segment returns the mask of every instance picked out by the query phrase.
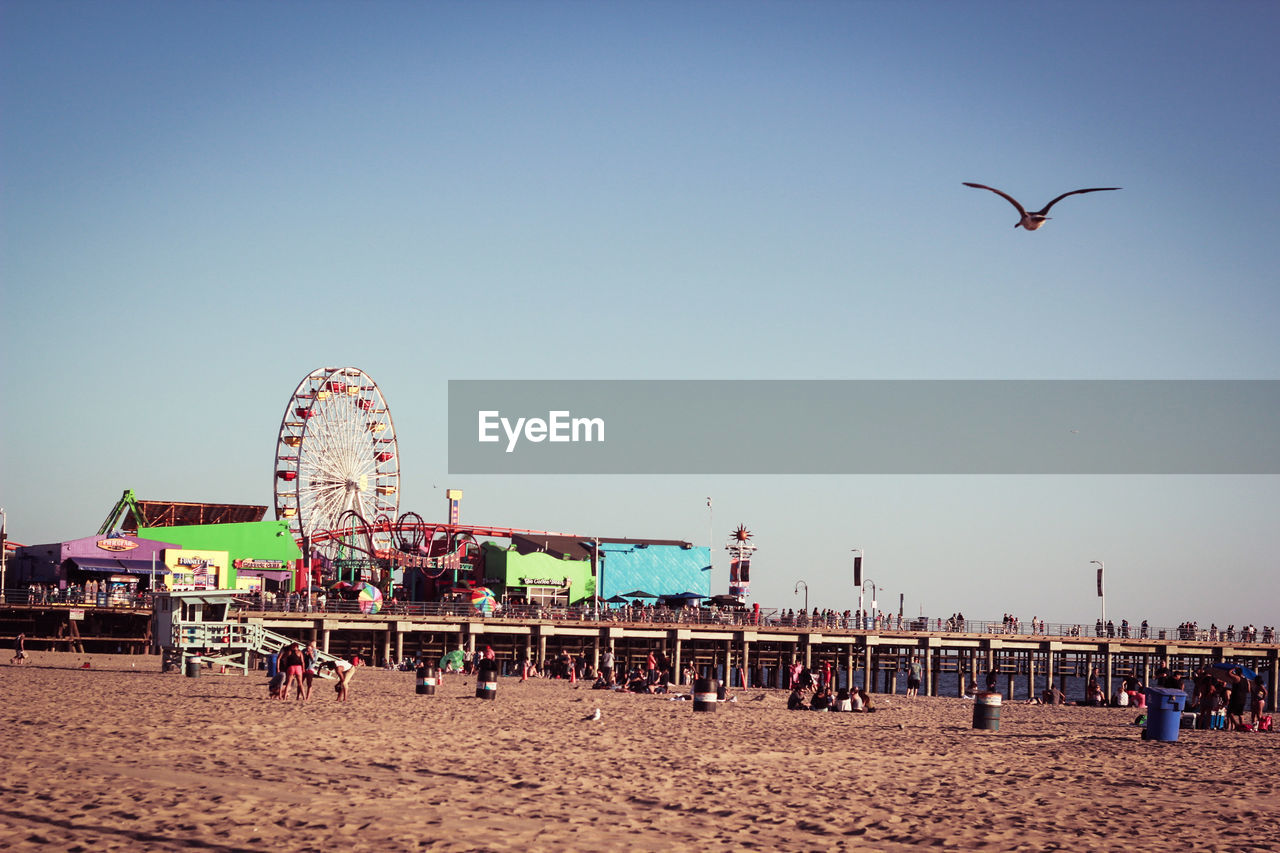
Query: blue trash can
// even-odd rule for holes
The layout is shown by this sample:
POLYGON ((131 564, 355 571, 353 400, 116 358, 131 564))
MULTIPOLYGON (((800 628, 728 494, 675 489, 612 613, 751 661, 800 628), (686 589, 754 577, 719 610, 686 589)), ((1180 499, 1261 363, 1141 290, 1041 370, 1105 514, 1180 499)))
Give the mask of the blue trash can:
POLYGON ((1173 742, 1178 740, 1182 713, 1188 696, 1183 690, 1150 687, 1145 689, 1147 721, 1143 734, 1143 739, 1173 742))
POLYGON ((268 678, 275 678, 278 673, 278 653, 273 653, 268 655, 266 659, 267 667, 267 674, 268 678))

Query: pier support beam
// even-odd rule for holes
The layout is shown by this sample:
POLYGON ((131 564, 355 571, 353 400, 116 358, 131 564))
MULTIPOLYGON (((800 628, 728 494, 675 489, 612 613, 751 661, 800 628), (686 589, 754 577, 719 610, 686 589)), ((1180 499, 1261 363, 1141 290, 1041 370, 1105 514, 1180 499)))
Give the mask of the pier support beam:
POLYGON ((1114 663, 1110 644, 1106 644, 1104 655, 1105 673, 1105 679, 1103 687, 1103 693, 1107 704, 1109 705, 1112 697, 1112 687, 1114 663))

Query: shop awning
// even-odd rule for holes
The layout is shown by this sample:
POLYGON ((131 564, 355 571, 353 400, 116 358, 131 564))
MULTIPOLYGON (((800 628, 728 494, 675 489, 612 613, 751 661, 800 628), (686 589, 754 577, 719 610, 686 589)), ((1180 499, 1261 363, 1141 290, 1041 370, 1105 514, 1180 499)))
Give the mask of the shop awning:
MULTIPOLYGON (((77 568, 86 571, 116 573, 149 574, 153 571, 153 565, 150 560, 106 559, 91 560, 87 559, 73 559, 69 562, 77 568)), ((154 566, 155 574, 168 574, 168 569, 164 564, 157 562, 154 566)))

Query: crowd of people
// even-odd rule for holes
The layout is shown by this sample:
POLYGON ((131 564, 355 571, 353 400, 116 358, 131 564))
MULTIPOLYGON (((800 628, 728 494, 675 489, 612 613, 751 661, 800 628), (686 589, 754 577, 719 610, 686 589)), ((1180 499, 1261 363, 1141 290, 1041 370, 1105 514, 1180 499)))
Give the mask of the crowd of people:
POLYGON ((1178 626, 1178 638, 1185 640, 1200 640, 1251 643, 1260 643, 1268 644, 1274 642, 1276 637, 1276 630, 1274 626, 1264 626, 1260 629, 1251 624, 1236 629, 1234 624, 1220 630, 1213 622, 1208 629, 1201 629, 1197 622, 1184 622, 1178 626))

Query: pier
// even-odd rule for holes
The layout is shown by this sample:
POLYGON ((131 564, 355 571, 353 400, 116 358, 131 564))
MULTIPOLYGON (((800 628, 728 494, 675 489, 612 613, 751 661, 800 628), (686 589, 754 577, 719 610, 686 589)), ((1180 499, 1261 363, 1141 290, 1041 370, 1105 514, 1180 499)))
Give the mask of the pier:
MULTIPOLYGON (((598 666, 604 650, 612 650, 619 667, 643 666, 650 651, 669 657, 677 679, 687 667, 699 675, 721 678, 731 687, 785 688, 788 667, 796 660, 815 671, 829 667, 837 683, 856 683, 871 693, 896 693, 912 655, 923 665, 921 695, 961 695, 970 677, 983 685, 989 672, 998 672, 998 688, 1008 699, 1031 698, 1053 685, 1074 701, 1084 697, 1068 687, 1070 678, 1087 678, 1095 668, 1109 700, 1118 679, 1133 675, 1149 686, 1159 665, 1187 675, 1206 664, 1230 660, 1266 674, 1269 710, 1274 711, 1280 684, 1280 643, 1230 642, 1220 637, 1170 638, 1171 631, 1158 631, 1155 639, 996 633, 988 623, 972 623, 984 632, 839 628, 768 625, 596 620, 588 608, 569 618, 544 618, 534 615, 485 616, 452 612, 427 613, 287 612, 241 608, 228 618, 305 642, 315 640, 323 652, 346 657, 358 655, 374 666, 420 657, 432 661, 459 647, 470 655, 490 645, 505 673, 517 673, 520 660, 549 661, 566 652, 598 666)), ((0 642, 10 642, 19 631, 26 633, 29 650, 153 654, 151 608, 7 604, 0 607, 0 642)))

